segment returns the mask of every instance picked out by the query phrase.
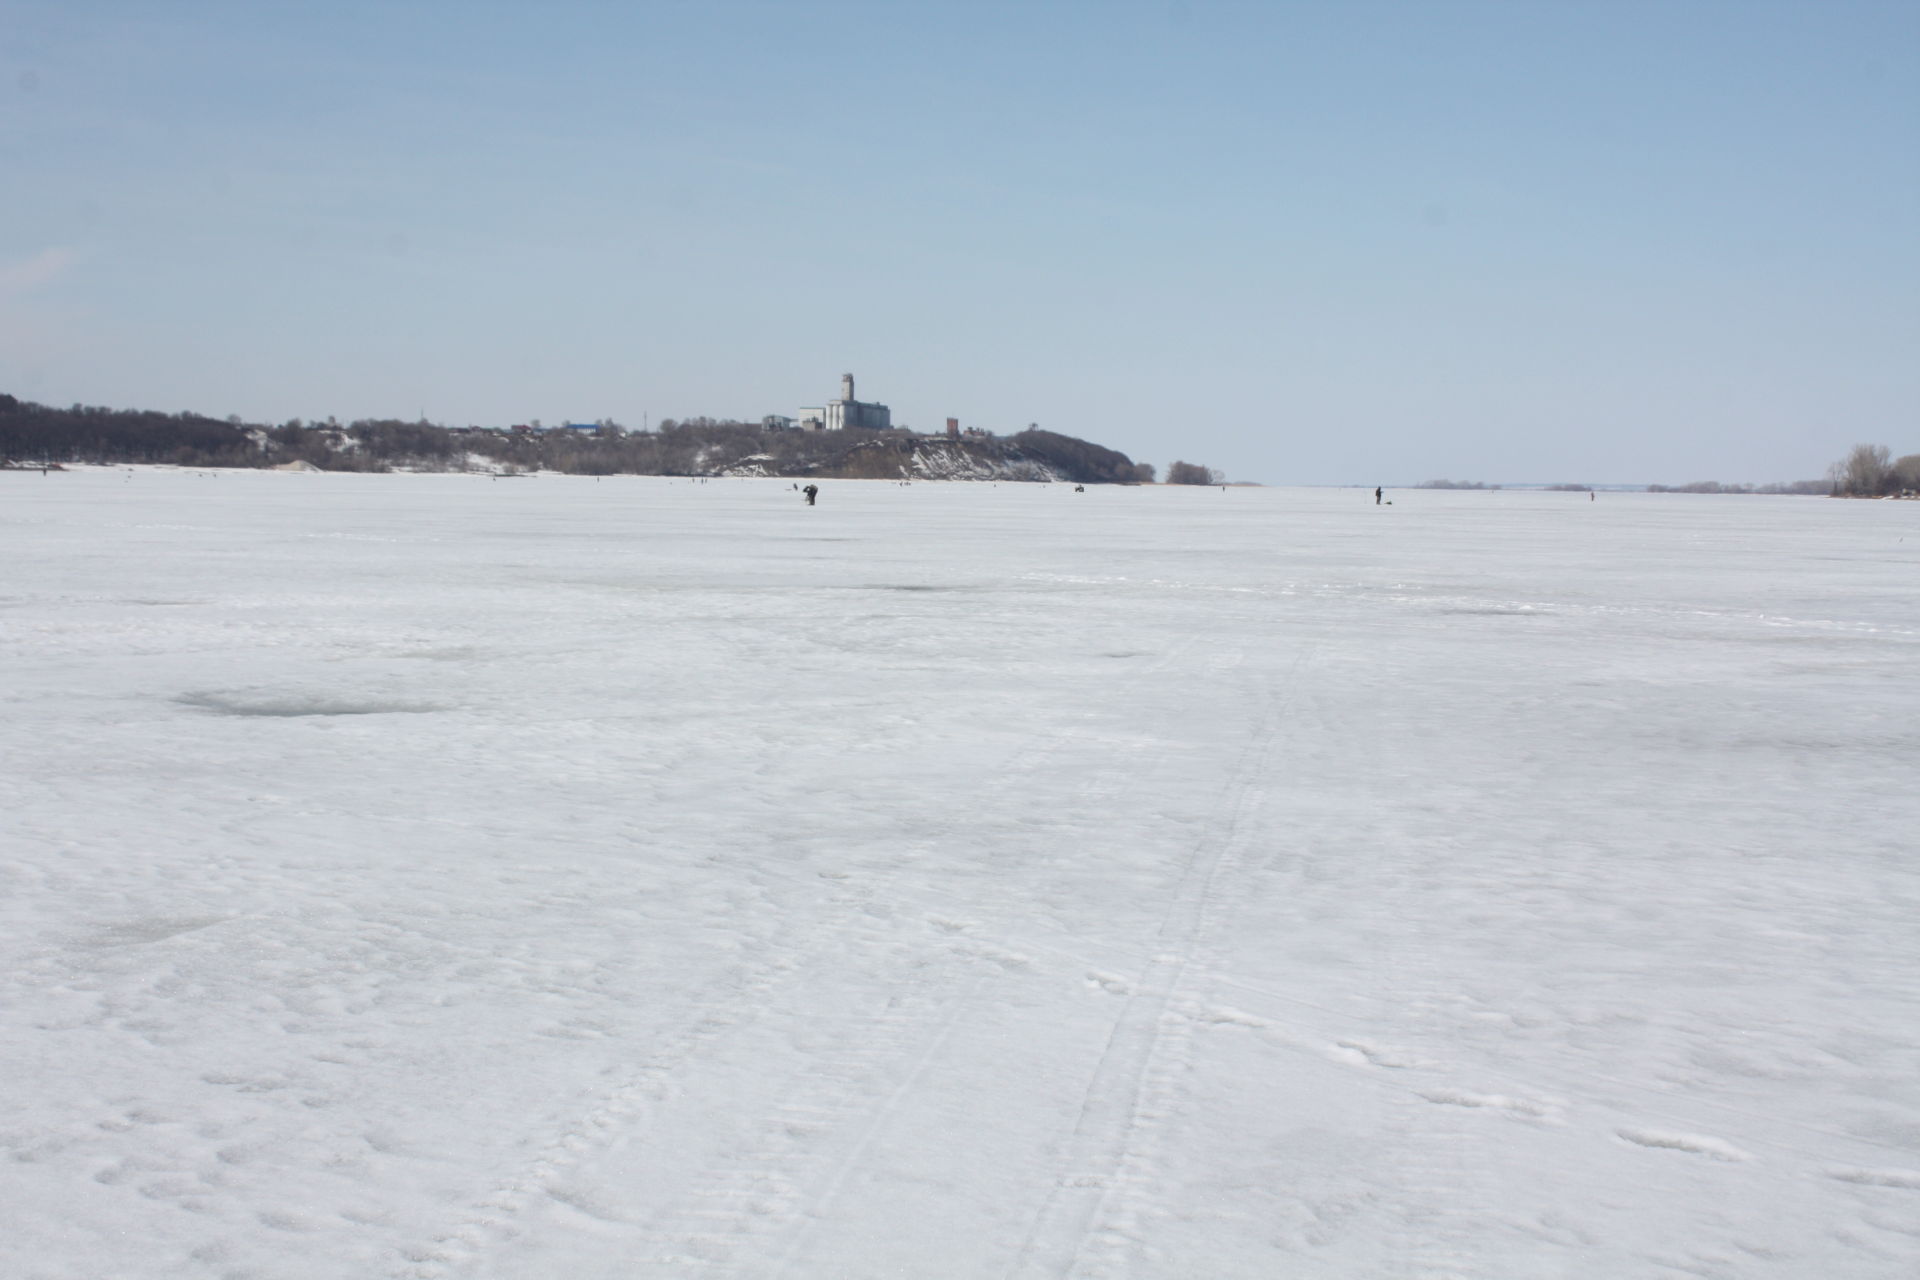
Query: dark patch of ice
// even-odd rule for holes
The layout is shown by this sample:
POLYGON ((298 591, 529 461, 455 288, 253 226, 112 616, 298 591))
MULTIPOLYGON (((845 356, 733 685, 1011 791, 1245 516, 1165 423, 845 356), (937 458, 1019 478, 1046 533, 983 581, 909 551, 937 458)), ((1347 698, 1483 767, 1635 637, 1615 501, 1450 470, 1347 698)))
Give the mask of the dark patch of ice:
POLYGON ((183 705, 230 716, 287 718, 429 713, 444 709, 436 705, 387 701, 357 701, 300 695, 268 695, 201 693, 180 695, 175 701, 183 705))
POLYGON ((92 934, 80 940, 80 945, 94 947, 114 947, 150 944, 224 923, 229 917, 221 916, 197 916, 193 917, 156 917, 127 921, 102 927, 92 934))
POLYGON ((444 648, 415 650, 395 654, 397 658, 437 661, 469 661, 482 656, 482 650, 471 646, 456 646, 444 648))

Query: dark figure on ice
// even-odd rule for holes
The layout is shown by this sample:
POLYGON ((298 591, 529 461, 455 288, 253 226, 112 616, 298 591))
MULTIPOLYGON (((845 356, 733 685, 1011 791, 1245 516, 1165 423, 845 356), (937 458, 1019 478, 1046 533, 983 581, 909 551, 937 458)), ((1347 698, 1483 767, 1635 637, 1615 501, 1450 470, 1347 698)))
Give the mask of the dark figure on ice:
POLYGON ((806 504, 810 507, 815 505, 818 491, 817 485, 809 483, 802 491, 806 500, 806 504))
POLYGON ((1376 505, 1381 505, 1383 492, 1382 487, 1376 487, 1375 494, 1376 505))

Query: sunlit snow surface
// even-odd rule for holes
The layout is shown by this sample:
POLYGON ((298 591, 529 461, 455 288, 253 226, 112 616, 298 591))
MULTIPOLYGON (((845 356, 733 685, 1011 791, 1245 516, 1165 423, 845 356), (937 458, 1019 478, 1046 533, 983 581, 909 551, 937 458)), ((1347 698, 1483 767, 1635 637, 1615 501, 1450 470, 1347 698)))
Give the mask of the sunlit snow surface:
POLYGON ((811 511, 786 482, 93 471, 1 475, 0 1075, 0 1273, 12 1277, 557 1277, 1902 1277, 1920 1270, 1920 503, 1639 495, 1324 491, 829 483, 811 511))

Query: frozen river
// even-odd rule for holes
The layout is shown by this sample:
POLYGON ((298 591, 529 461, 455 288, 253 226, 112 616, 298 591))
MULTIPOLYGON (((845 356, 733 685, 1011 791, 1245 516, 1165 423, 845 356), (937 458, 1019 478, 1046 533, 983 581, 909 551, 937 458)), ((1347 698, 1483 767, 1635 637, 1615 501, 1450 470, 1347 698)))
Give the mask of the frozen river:
POLYGON ((0 1275, 25 1278, 1244 1277, 1912 1278, 1920 1252, 1920 503, 1603 494, 1310 491, 828 483, 810 511, 785 482, 99 471, 0 475, 0 748, 0 1275))

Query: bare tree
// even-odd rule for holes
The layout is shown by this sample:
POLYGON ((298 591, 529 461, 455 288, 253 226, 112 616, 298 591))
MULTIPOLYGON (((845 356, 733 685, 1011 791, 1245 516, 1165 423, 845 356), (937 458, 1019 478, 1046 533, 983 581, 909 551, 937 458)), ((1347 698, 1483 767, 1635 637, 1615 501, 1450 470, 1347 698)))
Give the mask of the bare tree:
POLYGON ((1920 490, 1920 454, 1910 454, 1895 460, 1891 465, 1894 478, 1899 488, 1903 490, 1920 490))
POLYGON ((1876 496, 1886 489, 1892 476, 1889 448, 1885 445, 1857 444, 1850 452, 1846 459, 1834 465, 1831 474, 1837 488, 1842 493, 1858 496, 1876 496))

